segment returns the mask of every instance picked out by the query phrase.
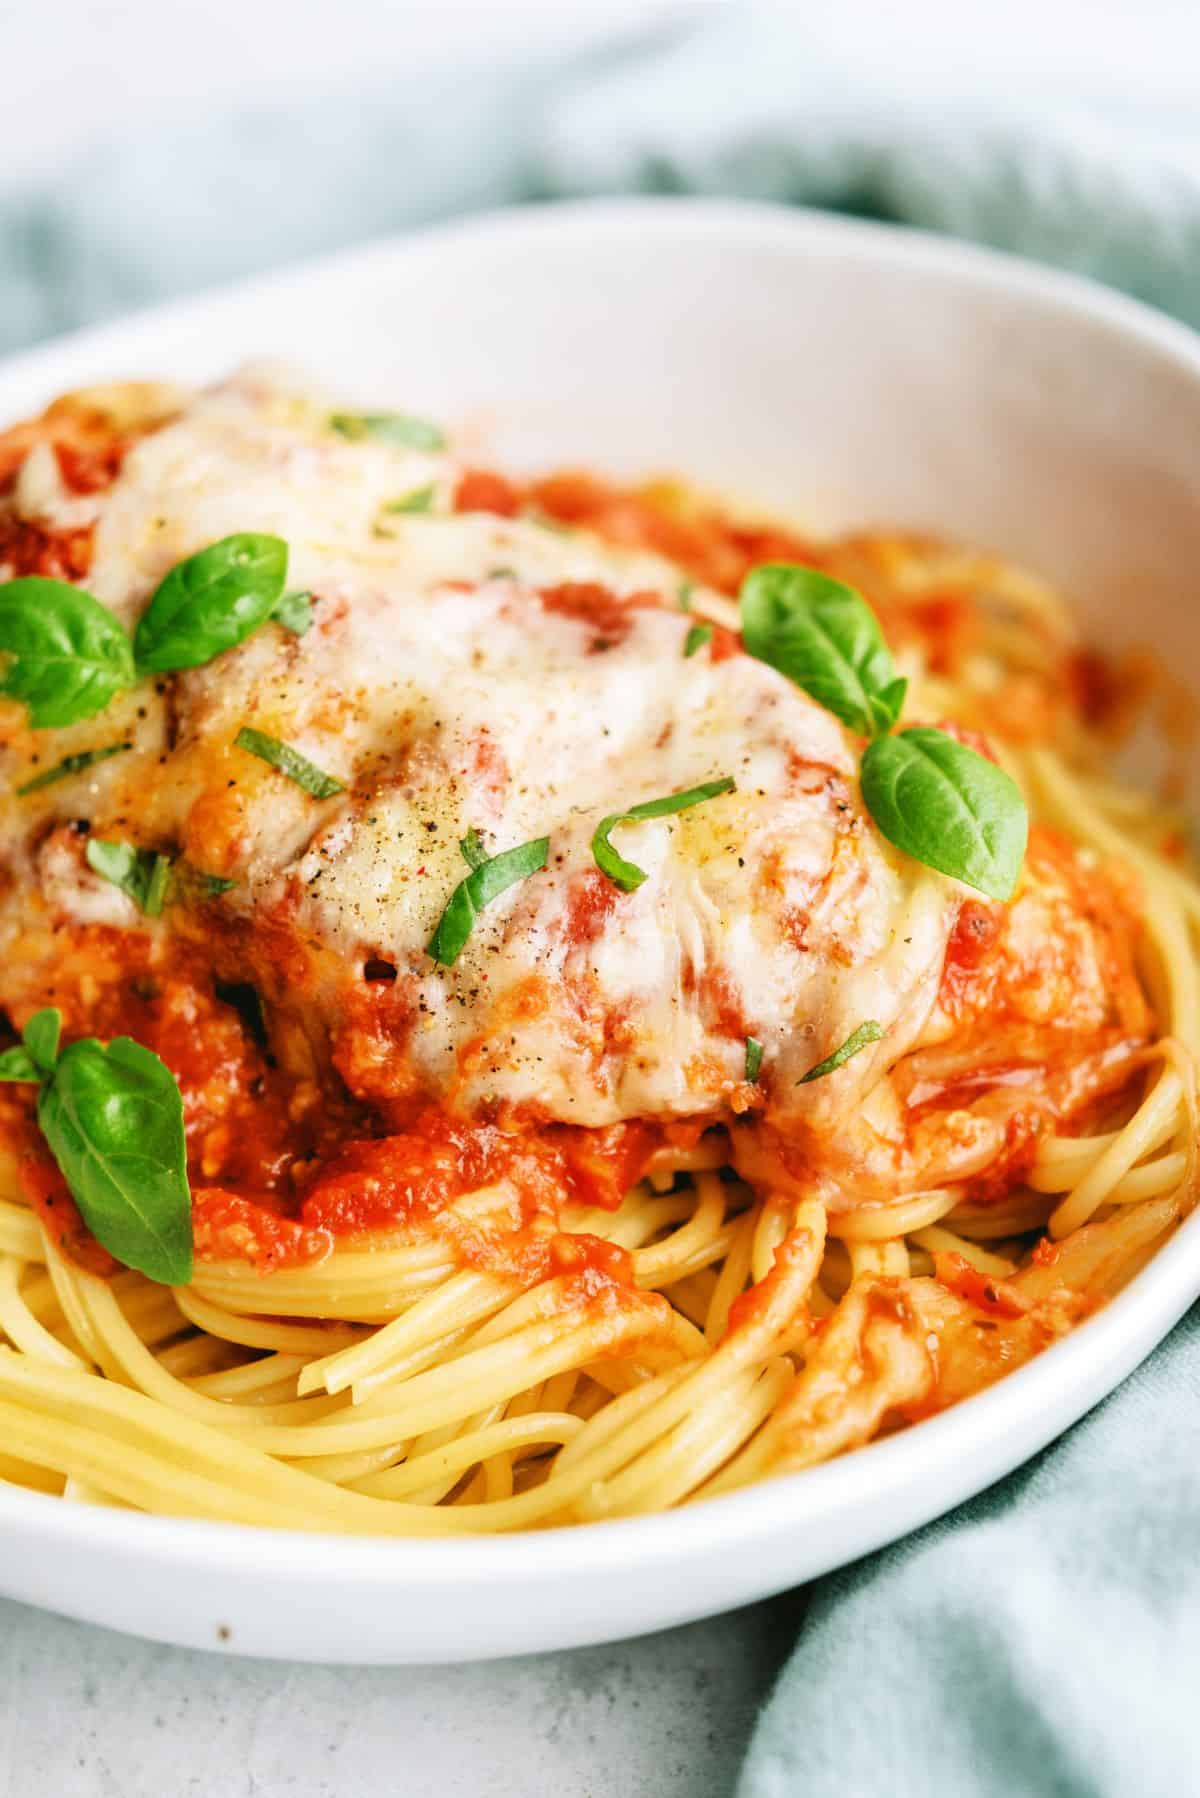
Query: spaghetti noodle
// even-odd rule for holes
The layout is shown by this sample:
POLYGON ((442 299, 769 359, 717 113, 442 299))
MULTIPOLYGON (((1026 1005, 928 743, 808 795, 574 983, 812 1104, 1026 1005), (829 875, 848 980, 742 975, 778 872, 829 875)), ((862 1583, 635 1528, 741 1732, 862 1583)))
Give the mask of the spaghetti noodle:
MULTIPOLYGON (((1110 671, 1080 648, 1058 600, 1037 581, 994 560, 887 533, 822 545, 730 516, 671 487, 629 490, 570 475, 522 487, 406 442, 374 444, 372 416, 341 431, 342 514, 369 505, 373 522, 358 563, 383 568, 397 515, 408 532, 466 518, 507 532, 490 584, 533 583, 545 618, 614 652, 632 610, 662 608, 714 630, 676 664, 718 685, 741 656, 734 592, 762 562, 804 563, 862 588, 911 683, 906 709, 987 744, 1024 792, 1033 823, 1026 873, 1011 904, 984 901, 931 874, 945 927, 913 1026, 899 1012, 861 1053, 805 1088, 849 1031, 786 1023, 791 1062, 730 980, 704 1001, 727 1058, 690 1074, 706 1097, 644 1100, 652 1077, 629 1068, 618 1116, 580 1117, 521 1085, 496 1042, 533 1042, 555 1000, 521 988, 441 1046, 455 1071, 436 1094, 410 1034, 443 970, 385 953, 369 922, 394 889, 382 871, 356 925, 366 970, 348 999, 329 971, 339 938, 327 936, 311 965, 282 931, 301 903, 293 888, 255 888, 257 912, 227 921, 224 890, 254 878, 249 789, 277 774, 241 768, 212 738, 233 735, 224 663, 243 656, 259 689, 306 654, 307 639, 257 638, 194 675, 161 680, 171 717, 140 721, 138 689, 86 730, 32 729, 18 705, 3 720, 14 793, 66 752, 130 740, 131 749, 7 803, 2 829, 11 877, 2 996, 15 1026, 47 1004, 65 1012, 68 1036, 130 1034, 155 1050, 179 1084, 187 1128, 196 1256, 189 1281, 174 1286, 117 1265, 95 1242, 39 1133, 24 1089, 4 1088, 0 1221, 0 1479, 74 1501, 284 1528, 428 1536, 560 1525, 658 1511, 827 1459, 956 1402, 1043 1350, 1134 1276, 1195 1201, 1200 901, 1174 809, 1111 773, 1123 711, 1110 671), (106 911, 71 839, 133 817, 136 790, 140 846, 225 885, 151 916, 106 911), (626 555, 623 592, 548 570, 626 555), (406 503, 379 522, 379 469, 406 503), (320 1029, 294 998, 318 989, 320 1029)), ((117 613, 146 586, 114 575, 113 534, 148 477, 135 448, 168 436, 183 399, 121 392, 65 402, 0 443, 0 576, 88 579, 117 613)), ((304 758, 364 814, 384 789, 327 763, 348 715, 319 684, 264 718, 305 737, 304 758)), ((322 877, 313 788, 270 787, 270 823, 312 883, 322 877)), ((572 888, 573 941, 600 966, 622 895, 591 871, 572 888)), ((340 565, 310 577, 317 617, 368 604, 340 565)), ((834 910, 853 911, 865 825, 838 839, 834 910)), ((309 424, 271 398, 269 456, 303 458, 309 424)), ((499 730, 471 747, 475 794, 509 779, 499 730)), ((722 846, 698 809, 672 827, 702 862, 722 846)), ((597 1056, 633 1056, 634 1024, 610 1010, 597 1056)), ((250 426, 227 414, 230 490, 239 487, 250 426)), ((464 600, 442 538, 427 550, 430 582, 464 600)), ((891 926, 921 941, 923 897, 892 899, 891 926)), ((216 539, 224 512, 198 501, 200 535, 216 539)), ((660 857, 646 879, 663 890, 681 876, 660 857)), ((536 928, 514 888, 512 930, 536 928)), ((643 863, 656 855, 651 822, 636 839, 643 863)), ((814 753, 825 786, 850 788, 814 753)), ((422 916, 448 901, 445 878, 422 916)))

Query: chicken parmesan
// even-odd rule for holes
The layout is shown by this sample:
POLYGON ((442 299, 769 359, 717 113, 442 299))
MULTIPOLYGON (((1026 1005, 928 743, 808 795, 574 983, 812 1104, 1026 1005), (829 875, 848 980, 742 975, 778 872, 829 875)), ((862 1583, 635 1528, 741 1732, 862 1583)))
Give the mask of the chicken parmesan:
POLYGON ((277 372, 253 369, 207 392, 130 385, 69 396, 0 439, 0 1008, 8 1035, 0 1059, 0 1477, 71 1498, 286 1527, 419 1534, 513 1529, 660 1509, 830 1457, 975 1392, 1076 1325, 1133 1273, 1193 1201, 1199 902, 1174 809, 1113 780, 1126 687, 1041 582, 992 558, 894 530, 822 542, 663 482, 624 488, 578 472, 517 479, 461 453, 439 424, 400 411, 350 411, 277 372))

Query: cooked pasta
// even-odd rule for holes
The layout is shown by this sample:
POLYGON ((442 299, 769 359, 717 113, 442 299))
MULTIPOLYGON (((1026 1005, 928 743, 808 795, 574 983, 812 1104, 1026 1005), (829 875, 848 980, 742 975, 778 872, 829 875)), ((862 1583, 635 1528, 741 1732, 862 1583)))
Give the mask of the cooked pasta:
POLYGON ((6 762, 0 1002, 12 1026, 0 1074, 0 1480, 72 1501, 282 1528, 427 1536, 548 1527, 662 1510, 826 1460, 960 1401, 1053 1344, 1133 1278, 1194 1203, 1200 904, 1178 801, 1179 703, 1159 790, 1131 785, 1114 771, 1135 684, 1144 710, 1170 689, 1083 646, 1055 593, 997 559, 890 531, 819 543, 664 484, 628 489, 575 473, 522 483, 463 464, 433 426, 397 413, 348 414, 254 372, 206 395, 123 388, 70 397, 0 440, 0 737, 6 762), (906 725, 980 805, 1011 806, 982 850, 932 830, 941 788, 896 817, 872 794, 869 755, 904 740, 906 725), (764 568, 825 635, 760 646, 745 594, 764 568), (1008 854, 1023 801, 1010 896, 978 856, 1008 854))

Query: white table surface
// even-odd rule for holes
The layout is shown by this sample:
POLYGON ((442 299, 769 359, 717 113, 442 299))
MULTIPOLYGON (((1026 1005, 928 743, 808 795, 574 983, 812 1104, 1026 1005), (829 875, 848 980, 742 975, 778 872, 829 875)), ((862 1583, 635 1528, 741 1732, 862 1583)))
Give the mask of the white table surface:
POLYGON ((352 1668, 255 1661, 166 1648, 0 1601, 0 1798, 376 1798, 714 1798, 730 1798, 754 1713, 796 1636, 803 1599, 795 1594, 710 1621, 622 1644, 485 1664, 435 1668, 352 1668))

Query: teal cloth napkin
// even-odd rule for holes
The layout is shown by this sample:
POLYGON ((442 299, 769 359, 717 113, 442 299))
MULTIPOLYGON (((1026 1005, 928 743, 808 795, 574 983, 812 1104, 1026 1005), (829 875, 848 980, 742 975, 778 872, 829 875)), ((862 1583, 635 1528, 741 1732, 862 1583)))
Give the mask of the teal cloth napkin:
POLYGON ((990 9, 937 0, 884 8, 875 0, 806 0, 804 7, 652 4, 646 26, 581 55, 530 52, 519 64, 486 59, 412 70, 412 10, 381 3, 372 30, 362 32, 362 78, 355 90, 300 101, 201 94, 165 118, 152 93, 117 85, 113 123, 41 172, 0 160, 0 351, 131 307, 451 214, 515 201, 599 192, 664 191, 728 194, 848 210, 969 237, 1095 275, 1200 324, 1200 7, 1188 0, 1014 0, 990 9))
MULTIPOLYGON (((602 192, 703 192, 831 207, 966 236, 1092 274, 1200 325, 1200 10, 1189 1, 1015 0, 987 9, 917 0, 886 10, 869 0, 816 0, 799 10, 692 7, 673 21, 586 59, 530 56, 520 68, 476 66, 406 78, 401 27, 365 44, 362 90, 308 104, 199 104, 191 118, 152 131, 125 122, 49 172, 0 184, 0 350, 177 292, 480 206, 602 192)), ((831 1793, 893 1798, 1115 1798, 1200 1792, 1200 1509, 1194 1500, 1200 1453, 1200 1327, 1194 1315, 1131 1382, 1037 1461, 939 1524, 815 1587, 802 1635, 753 1736, 738 1798, 831 1793)))
POLYGON ((1200 1312, 1193 1311, 1168 1341, 1119 1391, 1032 1463, 947 1517, 895 1546, 816 1584, 798 1644, 757 1724, 737 1798, 792 1798, 829 1792, 857 1798, 1180 1798, 1200 1790, 1200 1503, 1200 1312))

